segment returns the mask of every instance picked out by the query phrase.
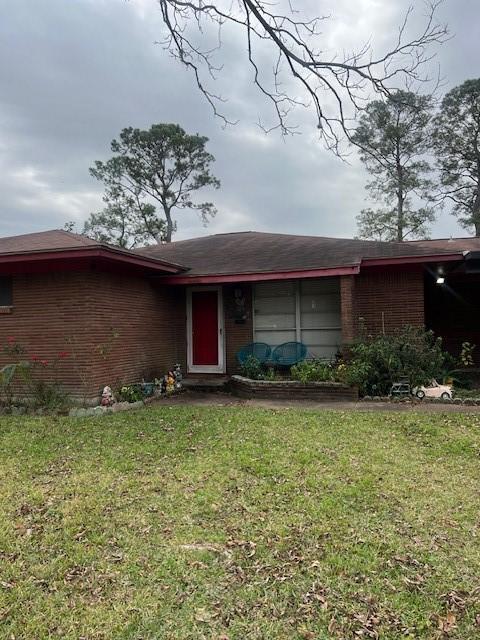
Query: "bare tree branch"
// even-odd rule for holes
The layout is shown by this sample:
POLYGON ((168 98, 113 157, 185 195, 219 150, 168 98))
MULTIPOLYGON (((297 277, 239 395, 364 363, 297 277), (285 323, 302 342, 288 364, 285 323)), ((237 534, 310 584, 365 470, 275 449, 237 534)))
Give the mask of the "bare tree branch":
POLYGON ((339 141, 345 135, 350 136, 350 121, 375 94, 387 98, 395 91, 415 83, 432 81, 423 70, 433 56, 430 51, 430 45, 444 42, 448 37, 447 27, 436 20, 437 10, 442 0, 429 0, 423 26, 416 35, 409 35, 414 8, 408 9, 394 42, 387 52, 375 56, 369 41, 356 51, 339 53, 329 56, 320 48, 324 40, 319 28, 329 16, 304 17, 291 0, 272 3, 261 0, 158 0, 167 34, 161 44, 193 73, 197 86, 206 98, 213 111, 226 125, 232 123, 223 112, 224 99, 210 90, 209 84, 216 79, 221 67, 216 61, 223 46, 222 31, 227 24, 245 33, 247 59, 253 70, 253 82, 273 106, 275 124, 268 126, 260 124, 266 131, 277 127, 285 135, 296 132, 296 127, 290 123, 289 115, 296 106, 313 107, 321 137, 328 148, 338 152, 339 141), (272 65, 265 68, 263 57, 266 45, 271 47, 272 65), (211 47, 211 27, 217 28, 217 46, 211 47))

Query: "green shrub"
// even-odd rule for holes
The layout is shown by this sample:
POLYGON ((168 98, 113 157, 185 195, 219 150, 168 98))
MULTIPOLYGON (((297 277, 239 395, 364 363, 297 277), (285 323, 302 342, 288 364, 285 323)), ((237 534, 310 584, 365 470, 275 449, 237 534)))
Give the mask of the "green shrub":
POLYGON ((263 375, 263 379, 267 381, 272 381, 272 382, 276 381, 281 380, 283 379, 281 375, 272 367, 268 367, 264 372, 263 375))
POLYGON ((119 390, 116 395, 120 401, 132 403, 136 402, 144 399, 144 394, 141 389, 139 385, 123 385, 119 390))
POLYGON ((460 366, 467 367, 473 367, 475 363, 474 361, 473 352, 477 346, 467 341, 462 343, 461 350, 459 358, 459 362, 460 366))
POLYGON ((35 354, 27 356, 25 349, 14 337, 9 336, 2 350, 6 354, 14 360, 0 369, 0 402, 8 407, 12 405, 14 397, 14 387, 17 394, 26 397, 34 409, 40 408, 49 411, 56 411, 65 409, 69 404, 69 399, 58 380, 57 368, 60 361, 71 355, 65 351, 61 351, 50 360, 42 359, 35 354))
POLYGON ((59 385, 40 380, 37 380, 32 382, 29 388, 34 408, 41 408, 50 411, 56 411, 65 410, 71 403, 68 395, 59 385))
POLYGON ((443 373, 451 364, 451 357, 443 351, 441 338, 435 338, 433 332, 407 326, 389 336, 382 335, 365 339, 351 346, 346 356, 345 366, 338 367, 345 382, 357 386, 361 394, 372 395, 387 395, 393 382, 403 379, 413 387, 429 383, 432 378, 442 379, 443 373))
POLYGON ((319 359, 311 359, 309 360, 305 360, 291 367, 290 373, 293 380, 297 380, 304 383, 311 382, 319 382, 336 381, 336 369, 331 363, 323 361, 319 359))
POLYGON ((264 371, 260 362, 255 356, 249 355, 248 357, 241 367, 241 375, 245 377, 250 379, 255 380, 263 379, 265 376, 264 371))

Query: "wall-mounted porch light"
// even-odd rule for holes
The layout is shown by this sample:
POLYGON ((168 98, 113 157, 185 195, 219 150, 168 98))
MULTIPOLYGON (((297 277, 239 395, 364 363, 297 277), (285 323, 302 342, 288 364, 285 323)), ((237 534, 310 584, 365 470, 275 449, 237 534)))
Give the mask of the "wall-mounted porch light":
POLYGON ((439 285, 441 285, 445 283, 445 277, 443 276, 438 276, 436 280, 436 284, 439 285))

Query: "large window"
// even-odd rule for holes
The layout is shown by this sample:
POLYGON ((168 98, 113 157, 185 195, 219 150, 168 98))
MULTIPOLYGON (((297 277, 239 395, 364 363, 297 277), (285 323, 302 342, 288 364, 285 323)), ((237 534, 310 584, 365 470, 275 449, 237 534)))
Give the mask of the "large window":
POLYGON ((0 307, 8 307, 13 304, 12 285, 12 281, 11 277, 0 276, 0 307))
POLYGON ((341 324, 339 278, 322 278, 296 281, 282 281, 258 283, 254 289, 254 325, 255 341, 265 342, 273 347, 287 341, 301 341, 308 347, 308 357, 333 358, 341 343, 341 324))

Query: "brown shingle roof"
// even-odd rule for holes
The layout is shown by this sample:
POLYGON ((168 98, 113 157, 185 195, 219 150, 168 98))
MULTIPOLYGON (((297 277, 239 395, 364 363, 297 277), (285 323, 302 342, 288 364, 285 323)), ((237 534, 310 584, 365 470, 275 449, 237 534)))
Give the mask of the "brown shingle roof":
POLYGON ((113 260, 139 264, 142 260, 145 267, 157 270, 163 269, 170 273, 185 271, 185 267, 171 262, 159 256, 151 256, 122 248, 102 243, 82 235, 60 230, 47 231, 8 237, 0 238, 0 258, 2 262, 7 262, 20 259, 27 261, 35 253, 37 258, 52 256, 59 257, 65 252, 69 253, 68 257, 72 257, 72 251, 76 256, 81 252, 86 250, 90 255, 91 251, 113 260))
POLYGON ((153 261, 176 267, 180 270, 188 269, 187 276, 265 273, 331 268, 359 265, 364 260, 370 258, 394 258, 424 256, 436 254, 460 253, 469 250, 480 250, 480 238, 472 238, 394 243, 362 240, 252 232, 244 232, 220 234, 146 247, 133 251, 105 245, 85 236, 61 230, 51 230, 0 239, 0 256, 82 249, 105 249, 124 257, 141 255, 153 261))
POLYGON ((463 251, 480 251, 480 237, 467 237, 465 238, 460 238, 440 239, 413 241, 409 242, 410 246, 418 245, 426 248, 447 250, 464 252, 463 251))
POLYGON ((0 238, 0 254, 58 250, 84 247, 89 246, 101 246, 99 243, 85 236, 61 230, 50 230, 46 231, 15 236, 0 238))
POLYGON ((458 249, 451 250, 424 246, 419 243, 393 243, 362 240, 252 232, 241 232, 214 235, 160 245, 146 247, 138 250, 142 254, 186 265, 189 269, 186 276, 259 273, 330 268, 360 264, 365 258, 386 258, 426 256, 436 254, 458 253, 458 249))

